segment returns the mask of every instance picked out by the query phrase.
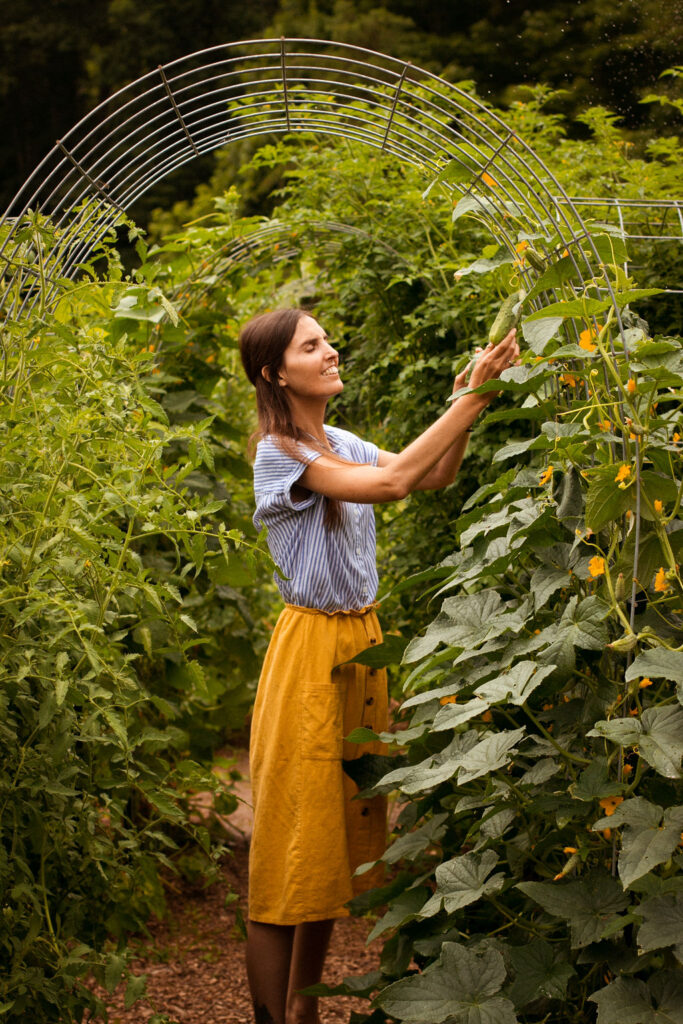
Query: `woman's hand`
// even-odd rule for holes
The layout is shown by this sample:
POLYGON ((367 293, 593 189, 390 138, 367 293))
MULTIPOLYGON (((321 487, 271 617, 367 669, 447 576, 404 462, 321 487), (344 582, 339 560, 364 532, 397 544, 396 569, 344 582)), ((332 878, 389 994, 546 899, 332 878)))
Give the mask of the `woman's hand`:
MULTIPOLYGON (((514 327, 503 340, 497 345, 488 344, 474 362, 469 379, 469 386, 474 388, 491 379, 498 379, 503 371, 519 362, 520 350, 516 340, 516 330, 514 327)), ((501 392, 491 391, 480 396, 487 404, 495 398, 501 392)), ((464 374, 460 374, 455 378, 457 383, 464 374)), ((458 387, 464 387, 465 383, 460 383, 458 387)), ((463 373, 467 375, 469 367, 463 373)))

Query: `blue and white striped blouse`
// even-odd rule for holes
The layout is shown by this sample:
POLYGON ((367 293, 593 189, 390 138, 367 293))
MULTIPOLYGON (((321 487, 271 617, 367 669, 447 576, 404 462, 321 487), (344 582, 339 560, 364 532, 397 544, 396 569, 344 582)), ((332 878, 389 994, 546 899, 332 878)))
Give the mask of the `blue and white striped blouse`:
MULTIPOLYGON (((258 530, 265 524, 268 529, 268 544, 272 557, 286 579, 273 575, 285 603, 331 612, 359 609, 375 601, 378 583, 376 556, 374 508, 369 504, 340 502, 341 521, 332 529, 324 525, 326 502, 322 495, 312 492, 302 500, 294 500, 290 491, 306 468, 305 464, 284 453, 273 438, 267 436, 257 446, 254 473, 256 508, 253 520, 258 530)), ((378 465, 378 447, 342 429, 325 425, 326 436, 334 452, 353 462, 378 465)), ((302 446, 306 458, 313 462, 322 453, 302 446)))

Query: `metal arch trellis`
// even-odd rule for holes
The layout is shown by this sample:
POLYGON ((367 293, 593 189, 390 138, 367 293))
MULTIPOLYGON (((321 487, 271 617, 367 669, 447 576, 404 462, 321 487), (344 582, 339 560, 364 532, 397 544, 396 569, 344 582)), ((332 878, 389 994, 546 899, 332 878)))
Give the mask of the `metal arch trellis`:
MULTIPOLYGON (((523 232, 531 232, 550 261, 567 251, 579 290, 591 282, 611 299, 626 361, 630 352, 610 276, 581 211, 591 209, 609 222, 613 235, 629 236, 626 213, 646 210, 654 224, 630 234, 642 238, 683 238, 683 213, 679 202, 638 204, 604 198, 570 197, 533 149, 490 109, 458 87, 414 65, 365 48, 321 40, 281 38, 242 41, 213 47, 165 64, 122 89, 79 121, 44 158, 0 219, 0 314, 16 320, 55 300, 66 282, 79 274, 81 265, 139 197, 188 161, 243 138, 301 132, 339 137, 372 146, 425 169, 433 178, 449 161, 458 171, 444 182, 512 254, 523 232), (677 226, 663 231, 664 220, 677 226)), ((520 270, 529 283, 538 275, 527 265, 520 270)), ((534 305, 541 306, 553 292, 536 295, 534 305)), ((635 609, 635 564, 631 612, 635 609)), ((636 532, 641 517, 636 509, 636 532)))
MULTIPOLYGON (((513 221, 523 217, 555 238, 558 251, 569 250, 581 282, 600 276, 598 255, 578 209, 586 202, 568 197, 535 152, 483 103, 435 75, 406 62, 364 48, 320 40, 284 38, 246 41, 218 46, 174 60, 128 85, 87 115, 53 147, 17 195, 0 222, 0 307, 8 315, 21 316, 33 309, 41 293, 49 300, 60 291, 60 282, 74 276, 95 246, 142 194, 187 162, 225 144, 252 136, 294 132, 329 134, 368 144, 435 173, 447 159, 463 168, 457 183, 446 185, 467 197, 498 240, 512 250, 517 240, 513 221), (31 213, 54 237, 43 267, 29 264, 37 245, 26 224, 31 213)), ((624 230, 622 206, 615 207, 624 230)), ((683 214, 676 207, 683 237, 683 214)), ((611 284, 605 274, 604 288, 611 293, 611 284)))

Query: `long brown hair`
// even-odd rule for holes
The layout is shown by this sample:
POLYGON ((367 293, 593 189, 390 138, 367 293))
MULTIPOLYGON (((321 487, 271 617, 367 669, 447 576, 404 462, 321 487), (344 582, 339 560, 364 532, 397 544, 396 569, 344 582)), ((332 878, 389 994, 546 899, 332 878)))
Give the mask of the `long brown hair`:
MULTIPOLYGON (((285 389, 278 384, 278 376, 286 350, 302 317, 310 315, 305 310, 297 308, 285 308, 257 315, 244 325, 239 336, 241 358, 247 377, 255 388, 259 426, 254 437, 272 436, 286 454, 305 464, 310 462, 300 444, 339 459, 332 451, 300 428, 294 422, 285 389)), ((325 519, 326 526, 336 526, 341 517, 341 506, 339 500, 326 498, 327 505, 325 519)))

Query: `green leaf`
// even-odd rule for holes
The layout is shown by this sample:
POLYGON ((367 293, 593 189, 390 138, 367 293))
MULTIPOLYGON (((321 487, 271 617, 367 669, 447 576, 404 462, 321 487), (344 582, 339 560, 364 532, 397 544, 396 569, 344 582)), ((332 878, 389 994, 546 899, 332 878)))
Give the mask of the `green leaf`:
POLYGON ((381 859, 387 863, 395 863, 402 858, 414 859, 425 849, 432 844, 441 840, 446 830, 445 823, 448 817, 448 813, 442 813, 433 816, 422 826, 400 837, 388 847, 381 859))
POLYGON ((497 592, 491 589, 472 594, 448 598, 443 602, 442 609, 437 617, 428 627, 424 637, 418 637, 409 643, 402 661, 408 664, 419 660, 432 652, 442 643, 463 649, 474 648, 510 630, 517 632, 523 627, 524 621, 506 608, 497 592))
POLYGON ((683 709, 676 706, 660 706, 647 709, 642 716, 642 734, 638 742, 640 755, 662 775, 668 778, 681 778, 681 760, 683 756, 683 709))
POLYGON ((378 741, 379 737, 377 733, 370 729, 365 727, 357 727, 349 735, 345 737, 345 741, 358 744, 378 741))
POLYGON ((549 439, 543 435, 534 437, 528 438, 522 441, 516 441, 508 443, 494 453, 493 458, 494 463, 518 456, 530 450, 544 450, 550 447, 549 439))
POLYGON ((139 999, 145 994, 146 988, 146 975, 130 976, 126 989, 124 1000, 124 1005, 127 1010, 139 999))
MULTIPOLYGON (((641 523, 641 530, 638 540, 638 582, 641 589, 646 589, 649 585, 658 568, 663 565, 666 557, 663 551, 660 539, 656 532, 648 530, 648 522, 643 519, 641 523)), ((632 530, 622 547, 613 571, 613 576, 622 571, 626 579, 632 578, 635 558, 635 530, 632 530)))
POLYGON ((125 726, 118 713, 109 707, 105 706, 100 710, 103 716, 109 726, 124 746, 127 746, 128 740, 127 731, 125 726))
POLYGON ((609 638, 604 620, 609 611, 609 606, 596 596, 591 596, 577 603, 578 599, 575 595, 569 601, 557 626, 550 627, 542 634, 551 641, 538 657, 545 663, 552 663, 564 670, 572 670, 575 663, 574 647, 589 650, 603 650, 609 638))
POLYGON ((637 909, 638 914, 643 918, 643 922, 638 931, 638 945, 641 952, 647 952, 654 949, 664 948, 670 945, 680 945, 683 934, 683 892, 662 894, 653 898, 641 904, 637 909))
POLYGON ((355 663, 374 668, 383 668, 389 665, 396 665, 401 663, 405 650, 408 645, 408 639, 403 637, 390 634, 386 634, 381 644, 370 646, 344 664, 351 664, 355 663))
POLYGON ((69 679, 62 677, 57 679, 55 686, 55 698, 57 707, 61 706, 63 703, 69 688, 69 679))
POLYGON ((488 709, 489 705, 487 701, 479 698, 475 698, 463 704, 448 703, 441 707, 434 719, 432 727, 432 732, 438 732, 456 728, 465 722, 481 714, 488 709))
POLYGON ((391 1015, 408 1024, 440 1024, 448 1018, 454 1024, 517 1024, 513 1004, 507 999, 497 995, 505 979, 506 973, 502 955, 495 950, 486 949, 479 955, 463 945, 446 941, 438 959, 420 974, 399 981, 385 988, 374 1002, 391 1015))
POLYGON ((553 303, 532 314, 527 318, 526 323, 539 321, 550 318, 579 318, 587 320, 609 308, 612 304, 611 299, 598 299, 587 297, 553 303))
POLYGON ((440 864, 436 869, 437 888, 434 894, 423 907, 419 916, 425 918, 433 916, 443 909, 450 914, 477 901, 483 896, 500 890, 504 883, 504 875, 500 873, 488 878, 499 859, 497 854, 492 850, 487 850, 482 854, 470 852, 440 864))
POLYGON ((179 821, 184 820, 184 814, 172 799, 167 795, 151 784, 146 782, 140 788, 148 802, 159 811, 162 816, 174 821, 179 821))
POLYGON ((482 684, 475 690, 475 694, 491 705, 502 702, 506 702, 521 706, 541 682, 555 670, 555 665, 540 666, 536 661, 521 661, 516 663, 506 672, 482 684))
POLYGON ((575 258, 569 255, 560 258, 550 265, 541 275, 527 294, 527 301, 531 301, 544 292, 557 288, 564 283, 579 277, 581 273, 577 270, 575 258))
POLYGON ((642 298, 648 298, 662 293, 664 289, 660 288, 642 288, 638 289, 629 289, 616 293, 616 300, 617 304, 620 308, 632 302, 642 298))
POLYGON ((516 750, 516 746, 524 737, 526 731, 523 727, 516 730, 500 732, 488 735, 465 754, 461 755, 459 759, 458 781, 459 785, 463 785, 481 776, 492 773, 508 763, 512 755, 516 750))
POLYGON ((638 742, 642 732, 641 722, 636 719, 630 718, 616 718, 614 719, 597 721, 592 729, 585 734, 589 737, 603 737, 620 746, 632 746, 638 742))
POLYGON ((480 170, 480 165, 477 159, 469 156, 465 153, 459 153, 457 158, 451 159, 439 172, 422 195, 423 200, 427 198, 436 184, 442 183, 447 184, 465 183, 473 180, 478 174, 480 170))
POLYGON ((467 213, 471 213, 486 217, 492 218, 497 221, 503 210, 523 216, 523 211, 512 201, 499 201, 495 203, 485 196, 480 196, 472 192, 462 197, 458 202, 453 211, 452 218, 454 222, 467 213))
POLYGON ((663 972, 645 982, 638 979, 620 977, 604 988, 587 997, 598 1005, 598 1017, 597 1024, 683 1024, 683 981, 679 973, 663 972))
POLYGON ((141 296, 141 294, 128 294, 123 296, 118 305, 112 311, 115 318, 120 319, 120 318, 137 320, 158 323, 164 319, 165 311, 162 305, 149 305, 141 303, 139 306, 138 301, 141 296))
POLYGON ((108 959, 105 971, 105 987, 109 993, 113 993, 120 981, 124 970, 126 966, 126 957, 121 955, 111 954, 108 959))
POLYGON ((516 887, 540 904, 547 913, 570 922, 572 948, 579 948, 599 940, 606 928, 615 923, 616 916, 628 906, 628 900, 619 882, 606 873, 595 871, 576 880, 556 883, 536 882, 520 882, 516 887))
POLYGON ((493 256, 489 258, 485 257, 480 257, 468 266, 459 269, 456 273, 456 280, 473 273, 480 275, 488 273, 503 265, 511 264, 514 258, 509 249, 505 246, 500 246, 493 256))
POLYGON ((381 790, 388 792, 396 788, 408 794, 416 793, 433 787, 451 778, 457 771, 462 757, 478 743, 478 733, 473 730, 463 734, 456 734, 450 744, 436 755, 431 755, 417 765, 409 765, 390 772, 381 781, 381 790))
POLYGON ((419 660, 434 651, 440 644, 445 643, 451 646, 465 646, 469 637, 480 638, 482 629, 502 608, 502 602, 500 597, 493 589, 471 596, 448 598, 443 602, 442 609, 437 618, 428 626, 424 636, 416 638, 410 642, 404 654, 403 662, 409 664, 419 660))
POLYGON ((611 816, 606 816, 592 826, 594 830, 624 826, 618 864, 620 877, 625 888, 657 866, 667 860, 678 846, 683 828, 683 806, 668 808, 665 813, 662 807, 653 804, 640 796, 623 801, 611 816))
POLYGON ((518 785, 525 786, 540 785, 547 781, 560 771, 560 765, 552 758, 545 757, 539 760, 519 778, 518 785))
POLYGON ((609 778, 607 767, 607 759, 603 757, 595 757, 587 768, 582 771, 577 781, 569 786, 569 791, 576 800, 589 801, 619 794, 623 791, 624 785, 609 778))
POLYGON ((542 355, 548 342, 557 334, 563 322, 562 317, 551 317, 531 322, 527 319, 523 320, 521 326, 523 338, 535 354, 542 355))
POLYGON ((540 938, 536 938, 523 947, 510 947, 510 960, 515 973, 515 979, 508 993, 519 1009, 541 997, 556 999, 565 999, 568 980, 576 973, 573 967, 565 961, 556 959, 556 954, 552 947, 540 938))
POLYGON ((655 678, 663 678, 678 684, 678 699, 683 704, 683 652, 668 650, 662 647, 657 647, 639 654, 627 669, 625 675, 625 680, 629 682, 640 677, 655 678))
POLYGON ((556 591, 569 585, 570 579, 568 572, 548 566, 541 566, 533 571, 530 582, 530 587, 535 603, 535 610, 539 611, 556 591))
POLYGON ((487 812, 486 817, 482 819, 480 827, 481 836, 487 839, 499 839, 505 832, 517 815, 516 811, 510 808, 506 808, 491 814, 487 812))
MULTIPOLYGON (((624 240, 615 235, 606 234, 591 235, 591 242, 597 252, 602 263, 613 266, 617 265, 621 265, 629 261, 629 257, 626 245, 624 240)), ((592 254, 588 258, 592 258, 592 254)))
POLYGON ((620 518, 628 508, 636 502, 630 488, 620 488, 615 479, 617 472, 617 466, 604 466, 591 471, 591 477, 586 497, 586 506, 585 510, 586 526, 597 533, 605 525, 620 518))
POLYGON ((368 997, 381 983, 383 976, 380 971, 373 971, 361 976, 357 976, 346 978, 340 984, 333 986, 321 983, 300 990, 303 994, 314 996, 322 996, 343 995, 363 997, 368 997))
POLYGON ((403 892, 393 901, 390 908, 374 925, 367 938, 366 943, 370 943, 381 934, 393 928, 398 928, 415 919, 424 905, 425 899, 430 893, 425 887, 417 887, 403 892))

